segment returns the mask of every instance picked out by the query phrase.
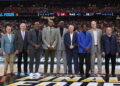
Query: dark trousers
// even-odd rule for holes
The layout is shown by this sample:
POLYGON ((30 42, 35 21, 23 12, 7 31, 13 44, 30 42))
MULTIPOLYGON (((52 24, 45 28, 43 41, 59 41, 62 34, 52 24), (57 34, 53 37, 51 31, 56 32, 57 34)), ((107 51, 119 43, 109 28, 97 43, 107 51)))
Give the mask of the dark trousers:
POLYGON ((30 50, 29 51, 30 60, 29 67, 30 72, 33 72, 33 67, 35 63, 35 72, 38 72, 40 61, 40 56, 41 52, 40 49, 32 49, 30 50), (35 60, 35 61, 34 62, 34 60, 35 60))
POLYGON ((44 73, 47 73, 48 67, 48 62, 49 56, 51 58, 50 67, 50 73, 53 73, 54 67, 54 62, 55 54, 55 50, 45 50, 45 60, 44 69, 44 73))
POLYGON ((16 55, 18 56, 18 71, 20 74, 21 70, 22 58, 23 58, 24 62, 23 60, 24 68, 24 72, 27 73, 27 64, 28 66, 27 57, 28 59, 27 55, 27 51, 22 50, 24 51, 18 53, 20 54, 16 55))
POLYGON ((111 72, 113 76, 115 74, 115 70, 116 60, 116 56, 115 55, 107 54, 106 53, 105 60, 105 68, 106 74, 109 74, 109 60, 111 59, 112 68, 112 72, 111 72))
POLYGON ((67 53, 69 52, 66 53, 67 57, 67 63, 68 69, 68 73, 70 74, 74 73, 72 71, 72 61, 73 59, 74 66, 75 74, 78 74, 78 57, 76 52, 74 52, 70 51, 72 52, 67 53))
POLYGON ((90 57, 90 53, 80 53, 79 56, 79 63, 80 73, 83 74, 84 74, 84 68, 83 70, 84 61, 85 59, 86 70, 86 74, 89 74, 90 69, 91 65, 90 67, 91 62, 90 59, 91 61, 90 57))

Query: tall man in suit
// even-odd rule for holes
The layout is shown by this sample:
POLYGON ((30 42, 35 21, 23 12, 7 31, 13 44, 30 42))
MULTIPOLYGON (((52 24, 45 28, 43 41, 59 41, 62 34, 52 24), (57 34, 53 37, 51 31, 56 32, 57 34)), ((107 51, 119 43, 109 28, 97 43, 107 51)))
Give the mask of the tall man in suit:
POLYGON ((21 23, 20 26, 20 30, 16 32, 15 37, 15 43, 16 53, 18 57, 18 64, 17 62, 18 66, 18 73, 20 76, 21 70, 22 56, 24 60, 23 64, 24 62, 24 72, 26 76, 27 72, 27 67, 28 63, 27 60, 28 56, 27 58, 28 46, 28 32, 26 30, 26 24, 25 23, 21 23))
POLYGON ((92 29, 89 30, 90 34, 91 33, 93 41, 92 40, 91 54, 91 72, 92 76, 96 76, 95 72, 94 74, 95 63, 95 59, 97 58, 98 70, 98 75, 101 75, 102 71, 102 64, 101 51, 101 42, 102 34, 102 30, 97 28, 97 24, 96 21, 92 21, 91 24, 92 29))
POLYGON ((48 23, 48 27, 44 28, 43 27, 42 35, 42 39, 44 44, 45 54, 45 61, 44 68, 44 72, 47 73, 48 67, 48 62, 49 56, 51 58, 50 67, 50 73, 53 73, 54 67, 54 63, 55 53, 57 45, 58 39, 58 33, 56 28, 54 28, 54 22, 51 20, 49 20, 48 23))
POLYGON ((12 27, 8 25, 6 27, 6 34, 2 35, 1 46, 4 58, 5 58, 5 62, 4 75, 8 74, 7 73, 9 63, 10 65, 10 69, 11 75, 15 75, 13 74, 14 70, 14 58, 15 54, 14 41, 14 34, 11 33, 11 31, 12 27))
POLYGON ((33 72, 33 68, 34 64, 35 63, 35 72, 38 72, 40 60, 40 56, 42 47, 42 33, 40 29, 40 23, 39 22, 35 22, 34 25, 34 30, 33 28, 30 32, 29 30, 28 41, 29 45, 28 48, 29 52, 30 60, 29 68, 30 72, 33 72), (35 61, 34 63, 34 58, 35 60, 35 61))
POLYGON ((74 66, 75 74, 78 74, 78 55, 77 57, 78 50, 78 46, 77 37, 77 33, 74 32, 74 26, 72 25, 71 24, 68 28, 68 32, 65 34, 64 39, 65 46, 66 50, 67 59, 68 73, 70 74, 74 73, 72 71, 72 59, 74 62, 74 66))
POLYGON ((67 30, 64 26, 64 21, 60 21, 59 24, 59 26, 57 30, 58 30, 58 40, 57 53, 56 52, 57 56, 57 73, 60 73, 60 61, 62 57, 63 59, 64 69, 64 73, 67 73, 67 64, 66 55, 64 41, 64 35, 67 31, 67 30))
POLYGON ((105 56, 105 69, 107 77, 109 74, 109 61, 111 58, 112 68, 112 75, 114 78, 115 74, 115 68, 116 60, 116 56, 118 56, 118 50, 116 36, 112 34, 112 29, 113 28, 109 27, 107 28, 106 29, 106 33, 107 34, 103 35, 102 40, 102 53, 103 51, 102 55, 105 56))
POLYGON ((83 63, 84 65, 84 60, 85 58, 86 72, 86 76, 88 77, 89 76, 90 68, 90 64, 91 66, 90 61, 91 63, 90 59, 91 49, 92 41, 92 37, 90 33, 88 32, 87 31, 87 27, 84 23, 81 27, 82 31, 78 33, 78 46, 79 60, 79 64, 81 76, 85 75, 84 74, 83 63))

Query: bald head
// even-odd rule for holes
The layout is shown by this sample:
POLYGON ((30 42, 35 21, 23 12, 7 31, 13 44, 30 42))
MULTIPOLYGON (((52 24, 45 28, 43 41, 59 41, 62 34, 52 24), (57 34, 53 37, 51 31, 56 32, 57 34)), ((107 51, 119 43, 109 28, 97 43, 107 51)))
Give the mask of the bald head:
POLYGON ((111 35, 113 30, 112 29, 111 27, 107 27, 106 30, 106 34, 111 35))
POLYGON ((60 21, 59 23, 59 27, 62 28, 64 27, 64 21, 60 21))
POLYGON ((26 24, 25 23, 21 23, 20 26, 20 30, 24 31, 25 29, 26 31, 26 24))
POLYGON ((35 30, 36 29, 40 29, 40 23, 39 22, 35 22, 34 25, 35 30))
POLYGON ((92 29, 96 29, 97 27, 97 22, 95 21, 91 21, 91 25, 92 29))

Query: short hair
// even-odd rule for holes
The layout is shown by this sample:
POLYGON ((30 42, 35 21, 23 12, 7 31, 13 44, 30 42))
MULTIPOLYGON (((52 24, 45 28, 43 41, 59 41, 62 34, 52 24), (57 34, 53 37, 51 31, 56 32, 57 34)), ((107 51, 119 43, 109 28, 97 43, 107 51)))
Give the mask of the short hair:
POLYGON ((21 23, 20 26, 23 25, 27 26, 26 25, 25 23, 21 23))
POLYGON ((74 27, 74 25, 69 25, 68 28, 71 27, 75 28, 74 27))
POLYGON ((97 21, 93 20, 92 22, 91 20, 91 23, 94 22, 97 24, 97 21))
POLYGON ((54 21, 49 19, 48 22, 54 22, 54 21))
POLYGON ((13 28, 12 27, 11 25, 6 25, 5 28, 9 27, 13 28))
POLYGON ((59 23, 64 23, 64 21, 60 21, 59 23))
POLYGON ((106 30, 109 29, 113 30, 112 27, 107 27, 106 30))

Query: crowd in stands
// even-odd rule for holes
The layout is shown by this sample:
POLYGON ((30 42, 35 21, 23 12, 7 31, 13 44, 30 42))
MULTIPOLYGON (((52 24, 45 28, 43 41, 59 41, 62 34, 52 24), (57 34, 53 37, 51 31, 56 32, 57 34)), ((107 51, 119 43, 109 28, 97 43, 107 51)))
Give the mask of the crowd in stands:
POLYGON ((79 6, 65 6, 67 7, 63 6, 65 7, 60 6, 56 6, 42 5, 38 5, 34 4, 31 6, 29 6, 25 7, 25 6, 21 4, 16 4, 18 5, 11 5, 7 7, 0 9, 0 12, 8 12, 23 13, 39 13, 37 12, 42 13, 51 12, 55 13, 62 12, 67 12, 65 13, 70 12, 81 12, 86 13, 84 12, 88 13, 86 12, 91 13, 106 12, 114 12, 119 13, 120 11, 119 7, 120 7, 119 5, 115 6, 113 6, 105 5, 105 6, 101 8, 102 7, 98 7, 95 5, 89 4, 89 5, 85 7, 79 6))

